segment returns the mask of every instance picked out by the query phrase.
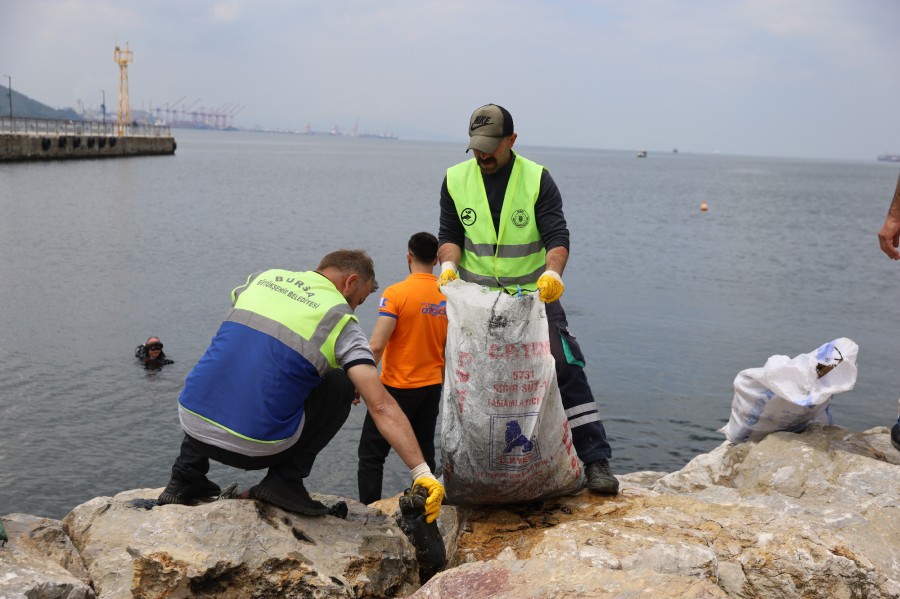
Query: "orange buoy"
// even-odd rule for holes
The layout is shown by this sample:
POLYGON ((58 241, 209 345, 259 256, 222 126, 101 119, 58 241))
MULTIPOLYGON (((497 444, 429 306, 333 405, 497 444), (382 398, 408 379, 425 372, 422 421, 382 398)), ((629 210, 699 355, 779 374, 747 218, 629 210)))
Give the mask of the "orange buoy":
POLYGON ((708 205, 706 202, 702 202, 700 205, 700 210, 704 212, 706 212, 708 209, 708 205))

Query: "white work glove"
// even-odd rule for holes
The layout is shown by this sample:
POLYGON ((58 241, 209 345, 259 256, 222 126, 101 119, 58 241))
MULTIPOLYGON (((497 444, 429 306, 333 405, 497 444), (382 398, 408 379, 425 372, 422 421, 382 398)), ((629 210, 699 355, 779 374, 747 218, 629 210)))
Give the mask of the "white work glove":
POLYGON ((546 303, 551 303, 560 299, 565 287, 560 276, 557 272, 550 270, 546 270, 539 278, 536 284, 539 292, 539 296, 542 301, 546 303))
POLYGON ((456 272, 456 265, 450 261, 446 261, 441 264, 441 273, 438 279, 438 286, 439 288, 453 280, 458 279, 458 276, 456 272))

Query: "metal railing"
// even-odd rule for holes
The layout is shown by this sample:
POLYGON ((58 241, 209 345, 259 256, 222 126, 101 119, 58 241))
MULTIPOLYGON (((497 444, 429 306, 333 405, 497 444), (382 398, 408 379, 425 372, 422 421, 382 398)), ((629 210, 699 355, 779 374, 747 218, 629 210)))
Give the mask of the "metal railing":
MULTIPOLYGON (((0 117, 0 134, 62 136, 119 136, 117 122, 78 121, 72 120, 28 118, 12 117, 0 117)), ((170 125, 155 125, 135 122, 124 127, 124 136, 141 137, 172 137, 170 125)))

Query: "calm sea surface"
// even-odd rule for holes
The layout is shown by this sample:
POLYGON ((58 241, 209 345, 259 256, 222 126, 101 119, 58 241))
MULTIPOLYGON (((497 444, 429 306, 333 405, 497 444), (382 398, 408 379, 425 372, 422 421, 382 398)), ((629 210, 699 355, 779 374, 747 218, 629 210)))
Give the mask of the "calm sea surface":
MULTIPOLYGON (((363 247, 372 254, 382 287, 406 276, 405 243, 411 232, 437 229, 439 186, 446 167, 467 157, 460 144, 177 130, 176 156, 93 161, 0 165, 0 514, 19 512, 58 518, 91 497, 165 485, 181 439, 175 404, 185 376, 200 357, 229 307, 231 290, 253 272, 268 268, 311 269, 326 252, 343 247, 363 247), (133 349, 151 335, 161 336, 173 365, 152 373, 135 364, 133 349)), ((563 303, 588 359, 587 371, 613 446, 613 471, 674 470, 724 441, 716 430, 728 420, 736 373, 763 364, 770 355, 807 353, 833 338, 847 336, 860 344, 857 387, 831 400, 836 423, 856 431, 894 423, 900 386, 897 284, 900 268, 880 253, 876 237, 896 184, 897 164, 655 153, 642 160, 627 152, 520 147, 520 153, 549 167, 562 192, 573 240, 563 303)), ((356 446, 365 408, 354 407, 347 425, 317 461, 307 486, 312 491, 356 498, 356 446)), ((254 484, 262 475, 214 465, 210 476, 219 483, 254 484)), ((409 474, 392 453, 385 480, 385 494, 400 492, 409 474)), ((374 324, 377 302, 373 297, 357 310, 366 331, 374 324)))

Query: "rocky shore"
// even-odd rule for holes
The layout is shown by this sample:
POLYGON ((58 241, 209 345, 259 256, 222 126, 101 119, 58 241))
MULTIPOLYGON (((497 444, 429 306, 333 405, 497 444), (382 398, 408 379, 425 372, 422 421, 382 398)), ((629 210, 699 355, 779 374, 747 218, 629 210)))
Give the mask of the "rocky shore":
POLYGON ((0 518, 10 539, 0 550, 0 598, 9 599, 309 598, 412 597, 417 599, 653 597, 816 598, 900 598, 900 453, 891 445, 887 427, 860 432, 817 426, 802 434, 774 433, 757 443, 723 444, 674 473, 638 472, 619 476, 623 491, 614 497, 580 494, 541 503, 486 509, 444 507, 439 522, 450 562, 445 570, 421 586, 413 547, 395 523, 396 498, 366 506, 350 500, 347 518, 299 516, 250 499, 221 500, 195 506, 153 505, 160 489, 139 489, 94 499, 74 508, 62 521, 13 513, 0 518))

